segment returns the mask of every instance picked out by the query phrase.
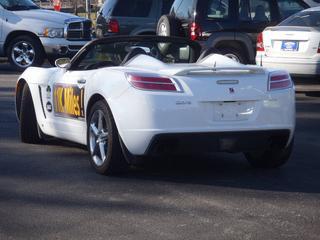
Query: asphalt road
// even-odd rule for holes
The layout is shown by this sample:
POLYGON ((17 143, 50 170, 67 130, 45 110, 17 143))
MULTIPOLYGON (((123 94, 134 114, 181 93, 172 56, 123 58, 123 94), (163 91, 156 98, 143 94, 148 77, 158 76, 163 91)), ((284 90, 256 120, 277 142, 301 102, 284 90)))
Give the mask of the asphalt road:
POLYGON ((132 169, 129 173, 115 177, 105 177, 97 174, 90 168, 87 151, 76 145, 55 140, 51 141, 44 145, 28 145, 20 143, 18 136, 18 124, 15 116, 13 99, 16 76, 6 65, 0 67, 0 239, 154 239, 309 239, 320 239, 320 123, 320 98, 297 94, 297 127, 295 147, 292 158, 285 167, 275 170, 256 170, 251 168, 241 154, 216 154, 212 156, 186 160, 166 160, 144 169, 132 169))

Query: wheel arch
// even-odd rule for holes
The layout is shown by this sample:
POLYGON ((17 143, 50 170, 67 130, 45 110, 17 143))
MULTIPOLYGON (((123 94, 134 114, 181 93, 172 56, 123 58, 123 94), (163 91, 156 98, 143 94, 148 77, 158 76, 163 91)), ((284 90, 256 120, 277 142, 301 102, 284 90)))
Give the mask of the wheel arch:
POLYGON ((13 31, 9 33, 5 41, 4 45, 4 49, 7 49, 7 52, 11 41, 15 38, 21 36, 25 35, 31 37, 37 41, 40 45, 43 51, 44 52, 45 52, 42 44, 40 39, 35 33, 28 31, 20 30, 16 30, 18 31, 13 31))
POLYGON ((88 121, 89 114, 92 107, 96 102, 102 100, 106 102, 107 103, 106 99, 101 95, 102 94, 97 93, 93 95, 92 95, 89 100, 86 108, 86 118, 88 121))
POLYGON ((214 34, 210 37, 205 45, 206 48, 220 48, 224 47, 233 48, 239 50, 246 55, 248 61, 254 63, 255 59, 255 55, 254 50, 252 46, 252 41, 248 36, 244 35, 236 35, 232 32, 226 32, 222 33, 216 33, 214 34))
POLYGON ((24 78, 22 78, 18 80, 16 87, 15 105, 16 109, 16 114, 18 119, 20 120, 21 103, 22 98, 22 94, 24 86, 28 83, 27 82, 24 78))
POLYGON ((249 62, 252 62, 252 57, 251 57, 248 49, 246 45, 242 41, 234 40, 225 40, 227 41, 222 41, 217 43, 215 47, 215 48, 219 49, 226 48, 231 48, 241 52, 244 56, 249 62))

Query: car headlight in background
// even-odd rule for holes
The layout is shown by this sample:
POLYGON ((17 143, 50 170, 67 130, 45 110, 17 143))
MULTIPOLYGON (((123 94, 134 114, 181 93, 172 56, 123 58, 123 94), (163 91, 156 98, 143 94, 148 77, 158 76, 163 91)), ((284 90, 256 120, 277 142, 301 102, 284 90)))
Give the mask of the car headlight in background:
POLYGON ((63 38, 64 34, 64 29, 62 28, 45 28, 43 32, 43 36, 45 37, 54 38, 63 38))

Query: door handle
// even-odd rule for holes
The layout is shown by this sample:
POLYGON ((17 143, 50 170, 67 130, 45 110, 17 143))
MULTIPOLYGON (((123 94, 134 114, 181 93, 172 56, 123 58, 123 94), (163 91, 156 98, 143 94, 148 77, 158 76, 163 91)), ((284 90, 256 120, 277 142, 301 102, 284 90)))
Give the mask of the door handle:
POLYGON ((76 82, 79 84, 85 84, 86 82, 86 80, 84 79, 80 79, 76 82))

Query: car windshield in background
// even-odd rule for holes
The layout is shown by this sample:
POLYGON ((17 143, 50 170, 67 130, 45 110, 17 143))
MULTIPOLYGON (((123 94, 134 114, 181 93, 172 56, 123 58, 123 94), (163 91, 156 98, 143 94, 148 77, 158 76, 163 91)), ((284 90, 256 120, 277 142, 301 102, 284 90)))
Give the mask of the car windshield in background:
POLYGON ((278 25, 281 26, 296 26, 315 27, 320 27, 320 11, 304 11, 290 17, 278 25))
POLYGON ((111 15, 119 17, 147 17, 149 16, 152 5, 152 0, 120 0, 122 1, 114 0, 108 0, 103 6, 101 10, 105 16, 109 16, 111 15))
POLYGON ((0 5, 4 8, 11 11, 27 10, 34 9, 39 9, 39 8, 35 3, 30 0, 0 0, 0 5))
POLYGON ((142 40, 140 41, 136 39, 135 41, 127 40, 122 41, 121 39, 110 41, 100 41, 89 46, 87 50, 73 59, 72 69, 87 70, 110 66, 118 66, 125 65, 137 56, 142 54, 153 57, 165 63, 186 63, 195 62, 199 54, 199 49, 193 45, 189 45, 188 43, 173 41, 158 41, 153 38, 153 40, 146 41, 142 40))

